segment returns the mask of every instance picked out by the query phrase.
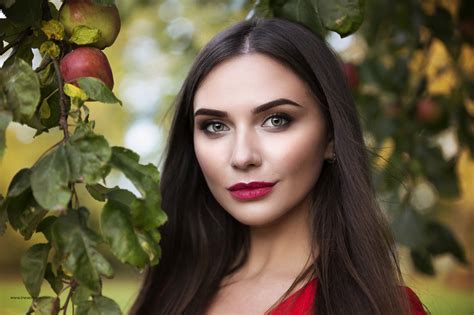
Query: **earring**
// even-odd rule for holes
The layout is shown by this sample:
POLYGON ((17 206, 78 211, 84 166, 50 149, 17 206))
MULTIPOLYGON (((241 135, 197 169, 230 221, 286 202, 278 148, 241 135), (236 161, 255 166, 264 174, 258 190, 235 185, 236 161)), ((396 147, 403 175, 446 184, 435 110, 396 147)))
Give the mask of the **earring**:
POLYGON ((335 163, 336 161, 336 154, 337 153, 333 152, 332 159, 327 159, 327 162, 331 164, 335 163))

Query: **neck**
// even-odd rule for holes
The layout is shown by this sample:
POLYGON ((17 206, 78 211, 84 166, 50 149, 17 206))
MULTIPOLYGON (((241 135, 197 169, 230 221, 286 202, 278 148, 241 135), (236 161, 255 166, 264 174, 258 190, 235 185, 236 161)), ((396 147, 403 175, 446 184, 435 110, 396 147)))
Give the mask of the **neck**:
POLYGON ((308 267, 314 260, 311 251, 311 235, 310 231, 309 218, 310 200, 306 199, 298 206, 276 221, 264 226, 254 226, 250 227, 250 250, 248 260, 241 270, 241 274, 245 279, 264 280, 268 278, 289 279, 294 279, 308 267))

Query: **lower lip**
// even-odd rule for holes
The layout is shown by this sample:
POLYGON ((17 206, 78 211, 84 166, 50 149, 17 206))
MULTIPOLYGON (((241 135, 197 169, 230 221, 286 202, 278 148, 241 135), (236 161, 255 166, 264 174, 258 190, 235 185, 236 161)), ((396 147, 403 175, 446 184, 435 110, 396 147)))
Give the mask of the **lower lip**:
POLYGON ((267 186, 269 187, 264 187, 252 189, 243 189, 234 191, 230 191, 231 195, 236 198, 242 200, 251 200, 263 197, 264 196, 271 192, 273 188, 272 186, 267 186))

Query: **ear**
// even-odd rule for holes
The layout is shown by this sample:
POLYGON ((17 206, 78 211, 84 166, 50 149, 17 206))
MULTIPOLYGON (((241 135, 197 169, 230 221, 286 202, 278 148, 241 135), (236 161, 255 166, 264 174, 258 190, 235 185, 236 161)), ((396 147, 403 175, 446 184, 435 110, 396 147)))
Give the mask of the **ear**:
POLYGON ((331 138, 330 139, 326 146, 324 154, 324 159, 329 159, 329 160, 333 158, 334 148, 334 140, 335 139, 331 138))

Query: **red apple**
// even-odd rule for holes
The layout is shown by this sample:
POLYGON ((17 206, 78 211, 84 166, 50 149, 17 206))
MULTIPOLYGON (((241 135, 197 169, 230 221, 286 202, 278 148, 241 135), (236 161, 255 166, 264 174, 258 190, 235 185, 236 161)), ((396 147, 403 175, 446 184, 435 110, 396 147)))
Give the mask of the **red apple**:
POLYGON ((358 86, 359 82, 358 72, 356 67, 354 64, 350 63, 344 63, 343 66, 343 71, 345 75, 350 88, 354 89, 358 86))
POLYGON ((117 37, 121 27, 121 23, 119 13, 117 7, 114 5, 105 5, 97 4, 89 0, 65 0, 62 5, 59 12, 59 19, 64 26, 66 32, 70 35, 76 26, 83 25, 100 30, 101 38, 95 43, 90 45, 101 49, 111 46, 117 37))
POLYGON ((430 98, 422 98, 417 102, 416 107, 416 116, 419 121, 425 123, 431 124, 435 123, 439 121, 443 114, 443 110, 441 106, 436 102, 430 98))
POLYGON ((67 54, 60 62, 60 71, 65 82, 73 82, 77 79, 83 77, 94 77, 100 80, 111 90, 112 90, 114 84, 113 77, 110 65, 106 56, 101 50, 91 47, 79 47, 67 54))

